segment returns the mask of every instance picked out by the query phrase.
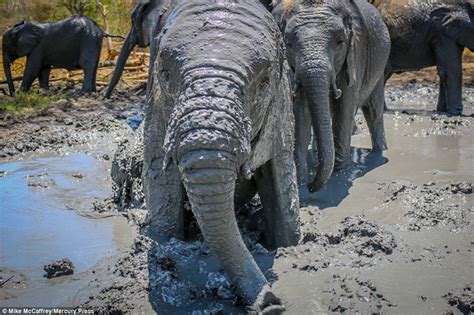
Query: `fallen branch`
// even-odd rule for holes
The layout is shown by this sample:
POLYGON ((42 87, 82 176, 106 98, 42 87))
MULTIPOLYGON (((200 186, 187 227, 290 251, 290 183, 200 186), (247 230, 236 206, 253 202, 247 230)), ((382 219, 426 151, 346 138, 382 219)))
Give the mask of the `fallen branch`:
POLYGON ((14 275, 11 276, 11 277, 4 281, 0 283, 0 287, 4 285, 8 282, 13 278, 14 278, 14 275))
MULTIPOLYGON (((20 77, 17 77, 13 78, 13 81, 20 81, 24 78, 20 77)), ((8 83, 7 80, 2 80, 4 81, 0 81, 0 84, 6 84, 8 83)))

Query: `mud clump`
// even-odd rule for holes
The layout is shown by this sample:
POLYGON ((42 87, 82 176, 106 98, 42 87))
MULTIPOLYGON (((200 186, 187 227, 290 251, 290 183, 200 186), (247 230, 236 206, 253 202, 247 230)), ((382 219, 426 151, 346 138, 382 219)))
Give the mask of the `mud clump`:
POLYGON ((336 274, 332 279, 328 281, 328 285, 331 289, 324 292, 330 296, 328 311, 340 313, 355 313, 376 314, 390 312, 390 308, 397 306, 385 297, 371 281, 362 279, 357 277, 342 277, 336 274))
POLYGON ((50 264, 45 265, 43 269, 47 273, 46 276, 48 278, 52 278, 64 276, 66 275, 70 275, 74 273, 74 266, 72 262, 67 258, 62 259, 54 262, 50 264))
POLYGON ((393 181, 389 183, 379 183, 379 190, 382 190, 386 196, 385 203, 399 202, 405 211, 404 215, 408 220, 408 230, 417 231, 438 226, 446 226, 453 231, 467 227, 469 223, 470 208, 469 205, 472 192, 472 183, 466 182, 462 182, 446 184, 439 184, 431 182, 418 186, 413 183, 404 181, 393 181))
POLYGON ((450 306, 455 307, 463 314, 467 315, 474 313, 474 298, 472 290, 471 285, 467 285, 466 287, 453 293, 451 292, 442 297, 446 299, 450 306))
POLYGON ((292 268, 304 271, 316 271, 321 268, 327 268, 333 266, 346 266, 354 268, 359 268, 376 265, 378 260, 388 258, 399 245, 393 234, 389 231, 366 219, 362 216, 353 216, 347 217, 341 222, 337 233, 321 233, 313 227, 303 232, 303 236, 301 244, 298 248, 278 250, 277 258, 285 255, 294 256, 293 250, 297 250, 296 257, 302 254, 303 258, 305 253, 311 253, 316 255, 316 259, 299 259, 294 262, 292 268))
POLYGON ((360 216, 353 217, 347 217, 342 223, 344 227, 343 229, 341 238, 347 242, 355 244, 356 251, 360 256, 373 257, 379 252, 389 255, 393 253, 393 251, 397 246, 394 235, 389 232, 382 229, 373 222, 367 220, 360 216))
POLYGON ((140 209, 144 208, 144 197, 142 177, 143 161, 143 129, 142 127, 138 130, 136 135, 134 134, 121 142, 119 144, 113 159, 112 164, 111 174, 113 182, 114 200, 120 212, 129 209, 140 209))

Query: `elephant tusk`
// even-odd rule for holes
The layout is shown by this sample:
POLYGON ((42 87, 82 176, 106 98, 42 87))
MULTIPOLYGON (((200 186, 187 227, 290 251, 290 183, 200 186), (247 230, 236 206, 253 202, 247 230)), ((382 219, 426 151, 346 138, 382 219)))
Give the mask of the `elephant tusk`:
POLYGON ((342 95, 342 91, 335 86, 333 88, 333 93, 334 97, 336 100, 340 99, 342 95))
POLYGON ((251 164, 247 159, 241 167, 241 170, 245 178, 245 179, 250 180, 252 178, 253 174, 252 170, 251 169, 251 164))
POLYGON ((336 77, 334 72, 333 71, 333 76, 331 81, 331 87, 333 95, 333 96, 336 100, 340 99, 342 95, 342 91, 337 87, 336 82, 336 77))
POLYGON ((167 153, 164 158, 163 161, 162 167, 162 171, 164 172, 168 169, 172 162, 172 159, 171 154, 167 153))

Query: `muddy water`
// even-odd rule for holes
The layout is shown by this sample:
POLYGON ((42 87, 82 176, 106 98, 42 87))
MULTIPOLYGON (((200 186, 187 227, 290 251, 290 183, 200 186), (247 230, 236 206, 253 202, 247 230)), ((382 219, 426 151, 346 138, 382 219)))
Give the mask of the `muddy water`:
POLYGON ((86 271, 104 257, 115 254, 119 248, 125 244, 129 233, 125 219, 116 217, 97 220, 81 217, 76 212, 92 211, 94 200, 105 198, 111 194, 111 184, 109 176, 110 163, 101 159, 103 152, 97 152, 71 154, 60 156, 45 156, 24 161, 0 164, 0 232, 1 236, 0 267, 4 279, 7 274, 15 274, 5 296, 0 295, 1 305, 40 305, 55 306, 64 303, 68 290, 75 291, 77 276, 70 276, 52 280, 44 278, 43 265, 68 256, 75 266, 75 275, 86 271), (58 294, 62 289, 65 294, 58 294))
MULTIPOLYGON (((472 189, 465 194, 454 192, 453 187, 459 183, 471 185, 474 177, 474 148, 472 119, 398 113, 393 112, 385 115, 385 123, 389 148, 382 156, 370 153, 370 139, 365 125, 359 116, 359 132, 352 140, 352 151, 353 163, 348 169, 334 174, 327 188, 313 195, 303 193, 302 221, 305 235, 320 235, 313 240, 291 249, 275 261, 273 268, 279 278, 274 284, 275 292, 285 300, 288 306, 288 314, 317 314, 343 311, 368 313, 377 312, 400 314, 425 314, 452 311, 456 314, 461 310, 448 304, 446 296, 466 292, 465 303, 472 305, 472 286, 474 282, 472 244, 474 237, 472 223, 474 219, 472 189), (343 221, 350 216, 361 216, 372 223, 380 229, 373 240, 361 245, 357 239, 347 235, 347 226, 343 221), (324 235, 343 237, 341 241, 319 244, 324 235), (370 255, 354 254, 365 245, 370 244, 370 255), (391 248, 382 254, 384 246, 391 248)), ((473 101, 468 109, 472 111, 473 101)))

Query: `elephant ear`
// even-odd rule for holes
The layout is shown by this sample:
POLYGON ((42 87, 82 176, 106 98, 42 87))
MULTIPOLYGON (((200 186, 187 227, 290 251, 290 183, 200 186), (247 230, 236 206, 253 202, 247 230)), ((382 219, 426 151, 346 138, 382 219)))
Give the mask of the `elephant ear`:
POLYGON ((359 20, 362 14, 357 6, 353 0, 350 0, 351 5, 351 9, 347 13, 344 23, 346 26, 349 38, 349 44, 347 49, 347 53, 345 62, 347 75, 348 87, 353 86, 357 80, 356 62, 357 40, 357 35, 361 28, 361 24, 359 20))
POLYGON ((31 23, 27 23, 23 25, 21 29, 18 33, 17 46, 17 50, 18 56, 25 56, 30 54, 41 41, 43 34, 43 29, 39 26, 31 23))

